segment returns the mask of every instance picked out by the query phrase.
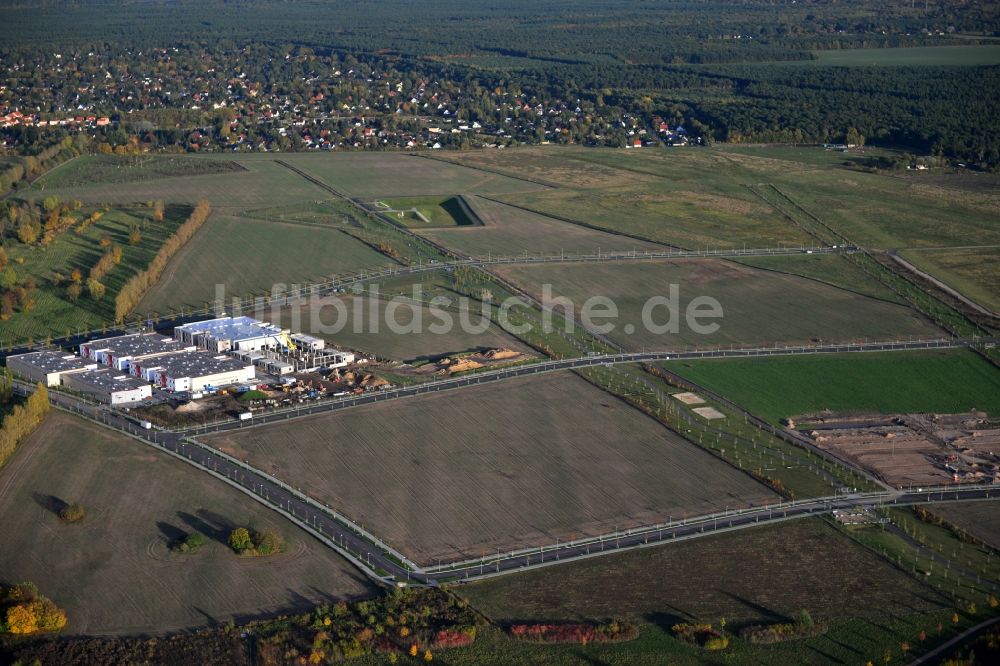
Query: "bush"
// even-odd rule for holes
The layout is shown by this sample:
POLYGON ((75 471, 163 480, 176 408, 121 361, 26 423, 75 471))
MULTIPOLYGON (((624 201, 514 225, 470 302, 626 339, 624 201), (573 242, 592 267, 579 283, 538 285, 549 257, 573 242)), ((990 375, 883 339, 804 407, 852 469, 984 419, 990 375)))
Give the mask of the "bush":
POLYGON ((85 507, 78 503, 73 503, 65 506, 59 511, 59 516, 62 521, 66 523, 76 523, 82 520, 86 514, 85 507))
POLYGON ((197 532, 193 532, 180 541, 172 548, 175 552, 182 553, 193 553, 200 549, 206 543, 203 535, 197 532))
POLYGON ((253 546, 249 532, 246 528, 240 527, 232 531, 229 538, 229 543, 233 550, 240 554, 242 554, 248 550, 253 546))
POLYGON ((233 530, 229 539, 230 546, 240 555, 253 556, 264 556, 283 552, 285 545, 283 538, 274 530, 252 531, 242 526, 233 530))
POLYGON ((284 540, 279 534, 272 530, 265 530, 262 532, 255 532, 253 535, 254 547, 257 553, 261 555, 268 555, 280 553, 284 550, 284 540))
POLYGON ((810 614, 807 610, 802 610, 796 615, 795 622, 766 625, 755 625, 744 628, 740 633, 741 638, 752 644, 771 644, 816 636, 826 633, 827 625, 820 623, 815 623, 810 614))
POLYGON ((729 644, 729 639, 724 636, 715 636, 710 638, 706 639, 702 647, 707 650, 722 650, 727 648, 729 644))
POLYGON ((727 648, 729 644, 729 639, 721 631, 714 628, 710 623, 680 623, 671 627, 677 638, 683 642, 699 646, 708 650, 721 650, 727 648))
POLYGON ((598 643, 617 642, 631 640, 638 636, 638 630, 636 626, 622 621, 613 621, 606 624, 566 623, 554 624, 518 624, 510 626, 510 633, 514 638, 525 641, 547 643, 578 643, 585 644, 594 642, 598 643))

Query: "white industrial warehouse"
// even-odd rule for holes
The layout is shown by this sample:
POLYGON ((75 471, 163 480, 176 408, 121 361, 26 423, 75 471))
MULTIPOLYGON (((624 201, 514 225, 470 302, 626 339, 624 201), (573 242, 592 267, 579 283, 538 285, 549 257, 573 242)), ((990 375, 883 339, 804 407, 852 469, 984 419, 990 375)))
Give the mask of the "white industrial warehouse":
POLYGON ((113 405, 133 403, 142 401, 152 397, 152 389, 149 383, 112 370, 98 370, 67 374, 63 379, 63 385, 69 389, 92 396, 102 402, 113 405))
POLYGON ((137 333, 90 341, 79 345, 81 358, 92 359, 100 363, 119 370, 126 371, 139 362, 185 351, 193 351, 197 348, 193 345, 186 345, 171 338, 154 333, 137 333))
POLYGON ((134 333, 89 341, 79 346, 79 356, 53 351, 42 351, 8 357, 7 364, 13 373, 27 380, 54 387, 62 385, 72 390, 90 395, 103 402, 117 405, 145 400, 151 397, 151 385, 175 392, 201 392, 236 384, 246 384, 255 380, 255 367, 276 376, 328 367, 343 367, 355 361, 355 355, 350 352, 327 348, 324 340, 301 333, 290 335, 288 330, 250 317, 220 317, 175 327, 173 338, 154 333, 134 333))
POLYGON ((142 371, 141 378, 162 388, 172 391, 187 391, 196 392, 231 385, 251 382, 255 376, 253 363, 246 363, 225 355, 216 356, 205 352, 187 352, 160 358, 158 363, 142 371))
POLYGON ((41 383, 48 387, 55 387, 61 385, 64 375, 96 369, 98 364, 64 352, 38 351, 8 357, 6 362, 8 367, 13 374, 33 383, 41 383))

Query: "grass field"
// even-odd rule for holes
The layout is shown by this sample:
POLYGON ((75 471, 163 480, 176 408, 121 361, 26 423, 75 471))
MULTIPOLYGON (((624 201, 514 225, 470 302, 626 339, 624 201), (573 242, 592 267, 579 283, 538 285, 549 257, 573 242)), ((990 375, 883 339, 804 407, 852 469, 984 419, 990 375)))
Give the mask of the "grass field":
POLYGON ((990 545, 995 550, 1000 551, 1000 508, 996 501, 982 501, 980 502, 943 503, 933 505, 929 508, 932 513, 939 516, 963 529, 968 533, 990 545))
POLYGON ((440 157, 454 163, 528 179, 558 187, 568 187, 574 189, 618 187, 638 183, 650 183, 656 179, 654 175, 637 173, 586 161, 571 159, 584 153, 577 148, 545 147, 528 147, 498 151, 480 151, 443 153, 440 157))
POLYGON ((809 238, 749 192, 743 185, 755 176, 719 153, 697 150, 655 151, 566 150, 555 149, 546 153, 555 170, 567 164, 617 170, 623 185, 610 185, 600 188, 561 188, 498 198, 544 213, 563 216, 605 229, 635 234, 648 239, 694 249, 709 247, 718 248, 776 246, 780 244, 809 244, 809 238))
MULTIPOLYGON (((538 298, 543 294, 543 285, 550 284, 554 296, 566 296, 572 300, 578 312, 588 298, 595 295, 608 296, 616 305, 619 315, 609 336, 630 349, 786 342, 807 342, 816 338, 829 341, 916 335, 934 336, 938 331, 913 311, 902 306, 869 298, 808 279, 745 267, 735 263, 716 259, 681 259, 622 263, 580 264, 539 264, 527 266, 505 266, 497 270, 538 298), (647 300, 654 296, 668 297, 670 285, 678 285, 680 310, 679 332, 659 334, 643 326, 642 311, 647 300), (720 329, 711 335, 700 335, 687 326, 683 314, 689 302, 699 296, 713 297, 722 305, 723 318, 702 323, 718 322, 720 329), (629 323, 635 330, 628 334, 629 323)), ((651 312, 654 323, 662 325, 669 319, 666 307, 658 307, 651 312)))
POLYGON ((476 220, 467 213, 459 196, 439 196, 435 197, 414 197, 387 199, 381 200, 376 203, 386 205, 395 212, 384 211, 386 215, 399 223, 411 228, 417 229, 459 227, 473 226, 477 224, 476 220))
POLYGON ((283 159, 350 196, 366 198, 451 196, 457 193, 513 193, 543 189, 540 185, 492 173, 466 168, 441 161, 398 153, 358 153, 354 154, 285 154, 283 159))
POLYGON ((916 250, 904 250, 899 254, 918 268, 936 277, 978 304, 995 312, 1000 312, 1000 246, 980 248, 957 248, 916 250))
POLYGON ((183 250, 176 255, 158 285, 148 292, 136 312, 166 312, 184 305, 202 307, 204 302, 215 300, 216 284, 224 284, 226 295, 244 297, 250 292, 270 291, 275 283, 304 283, 326 278, 334 274, 344 274, 394 264, 392 260, 352 237, 337 230, 224 216, 213 216, 183 250))
POLYGON ((957 413, 975 408, 995 416, 1000 414, 1000 372, 971 352, 963 350, 936 350, 929 351, 803 356, 803 357, 689 361, 668 364, 670 369, 733 400, 754 413, 773 422, 785 417, 827 409, 835 411, 896 413, 907 412, 957 413))
POLYGON ((472 196, 465 198, 483 222, 482 226, 447 229, 428 229, 423 235, 457 252, 472 256, 531 254, 558 254, 562 252, 569 254, 642 250, 664 250, 662 246, 579 226, 481 197, 472 196))
MULTIPOLYGON (((748 186, 771 182, 805 209, 861 245, 878 249, 1000 245, 1000 232, 994 224, 1000 205, 993 188, 970 185, 962 174, 947 180, 936 174, 870 173, 844 168, 842 164, 885 153, 877 147, 846 155, 818 148, 722 146, 712 149, 623 151, 554 147, 449 156, 449 160, 558 184, 558 188, 497 197, 541 213, 565 217, 600 227, 688 248, 725 248, 787 244, 812 244, 816 241, 751 192, 748 186)), ((931 255, 925 258, 929 272, 970 285, 985 274, 989 285, 1000 280, 1000 261, 975 270, 932 263, 931 255)))
POLYGON ((744 265, 811 278, 865 295, 884 300, 895 302, 903 302, 892 290, 878 282, 845 257, 834 254, 816 254, 810 255, 802 254, 787 256, 765 256, 741 258, 735 260, 744 265))
POLYGON ((207 436, 204 440, 286 480, 293 480, 311 495, 345 513, 418 562, 477 556, 489 551, 540 544, 642 524, 761 501, 773 495, 761 485, 577 377, 562 373, 465 389, 460 397, 425 396, 231 434, 207 436))
MULTIPOLYGON (((299 309, 297 324, 293 324, 291 309, 282 308, 274 318, 269 311, 266 315, 267 319, 328 340, 334 346, 350 348, 373 354, 381 358, 410 362, 463 352, 492 349, 503 347, 523 351, 530 351, 525 345, 493 323, 481 333, 461 330, 457 313, 452 314, 455 325, 446 332, 434 333, 428 327, 438 321, 429 308, 410 301, 389 311, 388 301, 344 294, 337 297, 341 305, 335 305, 333 301, 318 301, 299 309), (413 324, 417 316, 422 323, 418 332, 394 332, 387 322, 387 313, 391 320, 405 329, 413 324), (373 312, 379 322, 377 331, 369 325, 373 312)), ((474 314, 470 320, 476 324, 480 318, 474 314)), ((436 291, 427 294, 441 293, 436 291)))
POLYGON ((340 557, 249 498, 184 463, 72 416, 54 412, 37 432, 23 443, 0 477, 0 519, 4 527, 4 545, 0 550, 0 579, 7 583, 31 580, 69 613, 68 634, 155 634, 309 607, 335 599, 374 593, 372 587, 340 557), (276 528, 287 539, 287 552, 272 558, 239 558, 224 544, 230 530, 239 523, 276 528), (168 542, 193 529, 205 533, 208 543, 195 554, 181 555, 169 551, 168 542), (52 510, 59 502, 81 502, 88 512, 81 524, 63 525, 52 510))
POLYGON ((798 204, 857 243, 868 247, 880 249, 988 245, 1000 244, 1000 231, 995 224, 998 202, 987 193, 967 192, 958 195, 953 189, 939 188, 910 179, 843 170, 829 171, 809 171, 790 175, 777 186, 798 204))
POLYGON ((717 144, 712 147, 712 151, 726 156, 730 159, 750 168, 759 167, 770 164, 776 167, 782 162, 793 162, 800 168, 809 167, 815 168, 822 167, 830 168, 843 166, 845 162, 857 163, 867 157, 886 155, 899 155, 898 151, 870 146, 866 146, 863 151, 859 151, 844 153, 838 150, 829 150, 819 146, 763 145, 729 144, 717 144))
MULTIPOLYGON (((16 312, 9 320, 0 322, 0 340, 6 343, 25 340, 30 337, 40 341, 49 335, 56 337, 64 336, 67 330, 95 328, 111 322, 114 317, 114 302, 116 294, 133 275, 146 268, 160 247, 190 214, 190 208, 183 206, 167 206, 163 222, 153 222, 151 208, 143 205, 113 208, 105 212, 99 221, 88 226, 82 234, 70 229, 58 235, 49 246, 27 246, 17 241, 7 241, 5 248, 19 281, 32 277, 37 285, 35 309, 29 312, 16 312), (79 268, 84 284, 91 268, 108 249, 100 246, 101 238, 106 235, 122 249, 122 260, 101 280, 107 292, 101 301, 94 301, 85 290, 76 303, 69 299, 66 290, 71 272, 79 268), (138 227, 142 236, 139 244, 134 246, 129 243, 130 224, 138 227), (59 286, 52 281, 57 273, 64 277, 59 286)), ((75 212, 74 217, 84 220, 93 211, 88 207, 75 212)))
MULTIPOLYGON (((53 193, 65 200, 77 198, 85 202, 106 202, 125 203, 161 199, 169 203, 194 203, 201 199, 208 199, 216 210, 272 207, 284 203, 300 203, 329 197, 329 193, 270 159, 239 159, 235 162, 245 170, 227 170, 209 175, 173 176, 169 178, 124 183, 106 182, 74 186, 47 186, 44 179, 35 184, 24 196, 34 195, 40 198, 53 193)), ((71 164, 74 170, 86 170, 94 157, 83 157, 71 164)), ((228 156, 211 159, 234 161, 228 156)))
POLYGON ((860 66, 991 66, 1000 64, 1000 45, 967 45, 965 46, 937 46, 861 49, 826 50, 816 51, 816 60, 802 62, 816 65, 853 67, 860 66))
POLYGON ((119 184, 176 177, 204 176, 241 171, 242 167, 237 162, 230 160, 193 159, 181 156, 150 156, 126 157, 110 155, 93 155, 67 163, 38 179, 35 185, 47 188, 68 187, 115 183, 119 184))

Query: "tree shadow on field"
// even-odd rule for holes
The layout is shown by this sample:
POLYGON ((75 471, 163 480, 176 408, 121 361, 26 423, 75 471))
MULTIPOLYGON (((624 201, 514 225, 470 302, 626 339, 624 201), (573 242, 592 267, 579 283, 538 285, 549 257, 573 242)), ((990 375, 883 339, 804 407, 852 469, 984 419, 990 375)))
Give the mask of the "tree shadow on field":
POLYGON ((770 608, 739 595, 723 590, 719 590, 722 594, 731 598, 747 608, 752 610, 760 616, 760 619, 745 624, 751 624, 761 622, 759 621, 778 623, 784 623, 792 621, 792 618, 780 612, 770 608))
POLYGON ((370 579, 360 574, 345 569, 342 576, 359 585, 359 591, 354 593, 337 595, 320 589, 310 584, 309 589, 316 598, 322 600, 321 603, 333 606, 342 601, 351 601, 368 598, 375 592, 381 589, 375 586, 370 579))
POLYGON ((861 649, 844 641, 833 638, 826 634, 825 638, 843 650, 856 654, 859 658, 865 655, 861 649))
POLYGON ((188 533, 181 528, 171 524, 159 520, 156 524, 161 534, 164 538, 167 546, 172 547, 185 539, 188 533))
POLYGON ((573 654, 580 663, 589 664, 596 666, 609 666, 610 662, 598 658, 581 650, 574 650, 570 653, 573 654))
POLYGON ((206 621, 206 624, 210 627, 216 627, 221 624, 217 618, 208 612, 197 606, 192 606, 193 610, 204 617, 206 621))
POLYGON ((661 612, 657 611, 648 613, 643 616, 643 619, 650 624, 656 626, 668 634, 672 632, 672 627, 677 624, 688 622, 689 618, 681 614, 678 609, 677 613, 661 612))
POLYGON ((53 495, 36 492, 32 494, 34 501, 45 510, 59 517, 63 510, 69 506, 66 501, 53 495))
POLYGON ((197 511, 196 515, 185 512, 178 512, 177 516, 187 527, 204 535, 208 538, 227 546, 230 534, 236 526, 233 522, 214 512, 202 509, 197 511))
POLYGON ((301 593, 289 587, 286 591, 288 597, 287 606, 292 609, 312 609, 317 605, 316 601, 307 597, 301 593))

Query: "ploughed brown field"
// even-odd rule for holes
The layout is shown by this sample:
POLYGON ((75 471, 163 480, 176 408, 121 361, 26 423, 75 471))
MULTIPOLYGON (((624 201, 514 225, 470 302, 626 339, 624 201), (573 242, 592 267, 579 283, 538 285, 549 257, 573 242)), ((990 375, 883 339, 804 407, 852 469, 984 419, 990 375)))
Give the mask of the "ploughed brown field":
POLYGON ((959 527, 975 538, 980 539, 995 549, 1000 549, 1000 509, 995 501, 989 500, 978 502, 942 503, 928 507, 932 513, 959 527))
POLYGON ((463 389, 460 396, 443 393, 360 407, 341 412, 206 437, 205 441, 272 474, 349 516, 418 563, 447 561, 600 533, 771 500, 776 497, 764 486, 675 435, 625 403, 567 372, 508 381, 501 384, 463 389))
POLYGON ((692 619, 710 622, 723 618, 734 623, 782 621, 806 607, 819 620, 841 620, 851 617, 884 617, 930 610, 947 604, 946 598, 902 572, 818 519, 798 520, 565 564, 555 567, 473 583, 458 589, 478 610, 498 621, 554 620, 571 621, 627 617, 667 626, 692 619))
POLYGON ((315 605, 374 593, 373 586, 341 557, 247 496, 185 463, 81 419, 53 412, 35 434, 23 442, 0 476, 0 523, 4 529, 0 551, 0 582, 34 581, 43 593, 68 611, 66 634, 156 634, 308 608, 315 605), (270 557, 246 558, 236 555, 226 544, 229 532, 238 525, 275 528, 287 540, 286 552, 270 557), (167 544, 193 530, 204 534, 207 544, 192 554, 173 553, 167 544), (62 524, 56 513, 64 501, 84 504, 87 514, 79 524, 62 524))

